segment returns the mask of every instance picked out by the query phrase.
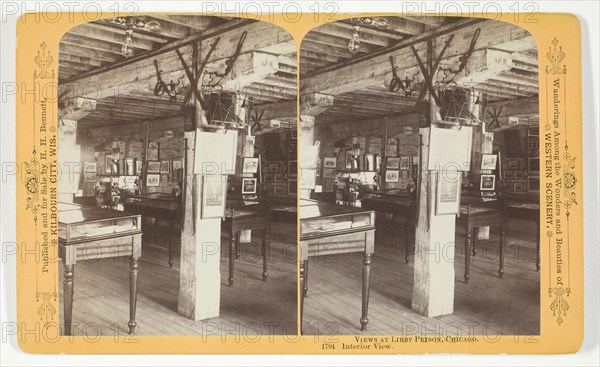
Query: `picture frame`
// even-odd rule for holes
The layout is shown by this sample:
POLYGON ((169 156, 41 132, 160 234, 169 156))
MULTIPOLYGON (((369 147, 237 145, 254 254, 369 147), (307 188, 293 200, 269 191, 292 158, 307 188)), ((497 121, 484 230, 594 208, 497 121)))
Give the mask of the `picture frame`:
POLYGON ((288 195, 295 196, 297 195, 297 182, 294 178, 293 180, 288 180, 288 182, 287 191, 288 195))
POLYGON ((400 168, 400 164, 401 160, 399 157, 387 157, 386 162, 386 169, 389 170, 397 170, 400 168))
POLYGON ((537 176, 529 176, 531 177, 527 177, 527 192, 535 193, 539 193, 540 189, 540 178, 537 176))
POLYGON ((241 191, 242 195, 255 194, 256 194, 257 190, 257 179, 255 178, 243 178, 242 180, 242 184, 241 191))
POLYGON ((484 170, 495 170, 497 165, 497 155, 493 154, 482 154, 481 159, 481 169, 484 170))
POLYGON ((386 170, 385 182, 388 183, 397 183, 399 180, 399 171, 397 170, 386 170))
POLYGON ((176 170, 183 169, 183 163, 181 159, 172 159, 171 162, 171 168, 173 172, 174 173, 178 171, 176 170))
POLYGON ((161 161, 160 162, 160 173, 166 174, 170 173, 170 161, 168 160, 163 160, 161 161))
POLYGON ((323 160, 323 167, 327 169, 328 168, 336 168, 336 161, 337 161, 335 157, 324 157, 323 160))
POLYGON ((157 187, 160 185, 161 175, 159 174, 147 174, 146 177, 146 186, 149 187, 157 187))
POLYGON ((147 173, 149 174, 153 174, 160 173, 161 169, 161 162, 159 161, 148 161, 147 164, 147 173))
POLYGON ((202 185, 201 215, 203 219, 212 218, 219 218, 224 216, 226 199, 227 177, 226 175, 204 175, 202 185))
POLYGON ((514 172, 511 170, 506 170, 503 172, 504 178, 505 179, 513 179, 514 176, 513 175, 514 172))
POLYGON ((509 159, 507 162, 507 168, 510 170, 519 170, 519 161, 515 159, 509 159))
POLYGON ((460 206, 461 187, 462 175, 460 172, 456 171, 454 173, 445 171, 442 175, 439 171, 435 176, 436 182, 436 215, 446 215, 450 214, 454 215, 459 214, 460 206))
POLYGON ((283 173, 273 173, 273 182, 276 183, 283 183, 284 181, 284 177, 283 173))
POLYGON ((482 174, 480 180, 480 191, 491 191, 495 190, 495 182, 496 176, 491 174, 482 174))
MULTIPOLYGON (((290 161, 288 164, 288 175, 293 176, 297 175, 298 168, 297 165, 297 161, 293 160, 295 161, 290 161)), ((334 166, 335 168, 335 165, 334 166)))
POLYGON ((139 176, 142 175, 143 169, 143 160, 141 159, 135 159, 135 175, 139 176))
POLYGON ((514 182, 513 185, 513 191, 518 192, 524 192, 526 191, 525 182, 514 182))
POLYGON ((400 158, 400 170, 410 170, 411 161, 411 157, 407 156, 403 156, 401 157, 400 158))
POLYGON ((517 170, 518 171, 514 171, 513 177, 515 178, 513 179, 523 179, 524 177, 523 171, 517 170))
POLYGON ((273 181, 273 173, 268 172, 264 172, 262 176, 263 176, 263 182, 266 183, 272 183, 273 181))
POLYGON ((273 194, 276 195, 285 195, 285 187, 282 185, 274 185, 273 188, 273 194))
POLYGON ((259 158, 251 157, 244 157, 243 160, 243 165, 242 172, 244 173, 248 173, 255 174, 258 172, 259 158))
POLYGON ((236 171, 237 147, 237 140, 238 134, 237 130, 230 129, 215 131, 197 131, 194 152, 194 174, 211 175, 235 175, 236 171))
POLYGON ((528 158, 528 165, 527 169, 529 173, 535 174, 539 174, 540 168, 540 164, 539 157, 532 157, 528 158))
POLYGON ((97 176, 97 172, 98 166, 97 162, 84 162, 83 169, 83 182, 89 183, 93 183, 96 182, 97 176))
POLYGON ((270 161, 272 162, 268 162, 268 166, 269 170, 268 171, 272 173, 276 173, 280 172, 280 165, 278 161, 270 161))

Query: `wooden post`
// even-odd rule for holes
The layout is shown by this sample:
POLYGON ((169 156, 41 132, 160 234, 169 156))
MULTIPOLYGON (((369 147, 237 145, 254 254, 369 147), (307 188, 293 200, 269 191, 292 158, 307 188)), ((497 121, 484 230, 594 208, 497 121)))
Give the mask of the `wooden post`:
POLYGON ((455 215, 435 215, 436 187, 435 183, 436 175, 435 171, 429 171, 427 166, 429 154, 429 128, 421 128, 419 132, 422 136, 421 157, 422 173, 420 178, 419 207, 417 208, 419 213, 415 236, 415 261, 414 280, 412 300, 412 310, 424 316, 433 317, 453 313, 454 295, 454 255, 455 215))
MULTIPOLYGON (((220 288, 221 284, 220 265, 221 231, 221 218, 201 219, 200 215, 202 175, 194 175, 194 152, 196 131, 184 132, 187 143, 185 175, 185 189, 183 205, 183 228, 181 235, 180 284, 178 304, 178 313, 193 320, 201 320, 219 316, 220 306, 220 288)), ((203 119, 204 112, 199 106, 196 110, 196 120, 200 124, 203 119)))
MULTIPOLYGON (((303 155, 302 151, 303 147, 308 147, 314 145, 314 131, 315 117, 310 115, 300 115, 300 130, 298 136, 299 155, 303 155)), ((304 167, 300 166, 299 175, 316 175, 315 168, 308 167, 304 167)), ((299 198, 309 199, 312 189, 299 187, 299 198)), ((303 179, 299 177, 299 183, 303 179)), ((302 159, 299 160, 302 162, 302 159)))

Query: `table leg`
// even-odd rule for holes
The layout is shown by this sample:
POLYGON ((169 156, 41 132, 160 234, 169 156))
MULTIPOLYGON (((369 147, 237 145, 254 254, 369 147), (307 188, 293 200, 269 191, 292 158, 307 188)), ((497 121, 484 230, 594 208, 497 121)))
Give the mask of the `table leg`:
POLYGON ((306 265, 307 261, 305 260, 301 260, 300 263, 300 275, 299 273, 300 281, 300 314, 300 331, 302 332, 303 313, 304 303, 304 298, 305 296, 304 291, 306 279, 306 265))
POLYGON ((537 225, 536 232, 536 268, 539 273, 540 269, 540 226, 539 217, 537 221, 536 220, 537 225))
POLYGON ((240 255, 241 249, 240 250, 241 244, 240 238, 241 236, 241 232, 238 232, 236 235, 235 248, 235 258, 238 259, 239 259, 240 255))
POLYGON ((369 296, 370 284, 371 262, 371 254, 364 253, 363 257, 362 276, 362 316, 360 320, 361 326, 361 331, 366 331, 368 322, 368 310, 369 296))
POLYGON ((172 246, 173 228, 173 221, 169 221, 170 226, 169 241, 169 246, 168 250, 169 254, 169 267, 172 268, 174 262, 173 261, 172 246))
POLYGON ((464 277, 465 283, 468 283, 470 278, 470 261, 472 241, 472 231, 467 227, 466 235, 465 250, 465 272, 464 277))
POLYGON ((479 233, 479 229, 475 229, 477 230, 474 230, 472 241, 472 256, 475 257, 477 253, 477 248, 479 233))
POLYGON ((63 273, 64 277, 63 281, 64 299, 64 335, 72 335, 72 311, 73 305, 74 283, 74 265, 65 265, 64 271, 63 273))
POLYGON ((504 225, 500 225, 499 244, 499 269, 498 273, 500 278, 503 278, 504 272, 504 260, 505 238, 505 230, 504 225))
POLYGON ((263 266, 263 270, 262 277, 263 281, 267 279, 268 273, 268 263, 269 249, 269 245, 268 230, 264 228, 263 233, 262 244, 263 266))
POLYGON ((405 242, 404 249, 405 255, 404 259, 406 265, 407 264, 409 263, 409 252, 408 233, 409 227, 408 222, 406 216, 404 219, 405 220, 405 224, 404 228, 405 230, 405 242))
POLYGON ((307 297, 308 295, 308 269, 309 263, 308 258, 305 262, 305 266, 304 283, 303 291, 304 293, 304 297, 307 297))
POLYGON ((156 252, 158 245, 157 247, 158 241, 158 231, 159 223, 158 218, 154 218, 154 238, 155 236, 154 245, 154 249, 156 252))
POLYGON ((228 282, 229 286, 232 286, 234 282, 234 259, 237 234, 232 232, 230 238, 231 238, 230 242, 229 253, 229 273, 228 282))
POLYGON ((128 323, 129 334, 134 334, 137 324, 135 320, 136 320, 137 291, 138 282, 139 266, 138 258, 132 256, 130 267, 130 319, 128 323))

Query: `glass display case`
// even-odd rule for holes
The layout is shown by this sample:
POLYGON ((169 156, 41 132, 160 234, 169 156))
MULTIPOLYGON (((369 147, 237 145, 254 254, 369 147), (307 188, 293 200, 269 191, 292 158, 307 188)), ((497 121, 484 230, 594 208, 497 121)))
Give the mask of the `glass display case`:
POLYGON ((329 203, 310 201, 303 201, 300 206, 300 220, 301 224, 300 233, 301 239, 312 237, 326 236, 349 232, 366 230, 374 227, 375 219, 375 213, 370 210, 366 210, 354 207, 342 206, 329 203))
POLYGON ((73 205, 63 206, 59 206, 59 212, 58 235, 60 243, 68 244, 74 242, 81 242, 118 236, 122 236, 141 232, 141 215, 93 207, 85 207, 73 205))

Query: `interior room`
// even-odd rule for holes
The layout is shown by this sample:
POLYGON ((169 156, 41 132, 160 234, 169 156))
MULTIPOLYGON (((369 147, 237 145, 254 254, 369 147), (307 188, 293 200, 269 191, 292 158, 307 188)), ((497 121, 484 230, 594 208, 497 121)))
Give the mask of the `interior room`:
POLYGON ((296 47, 291 35, 277 26, 253 20, 210 16, 156 15, 105 19, 75 26, 61 38, 58 65, 59 94, 58 163, 65 173, 59 183, 59 237, 61 318, 65 335, 113 334, 158 335, 297 334, 296 163, 297 118, 296 47))
POLYGON ((522 28, 507 23, 474 18, 388 16, 342 20, 317 27, 304 37, 300 51, 299 192, 301 317, 303 334, 333 334, 414 335, 538 335, 540 314, 539 239, 540 224, 539 187, 538 52, 534 38, 522 28))

